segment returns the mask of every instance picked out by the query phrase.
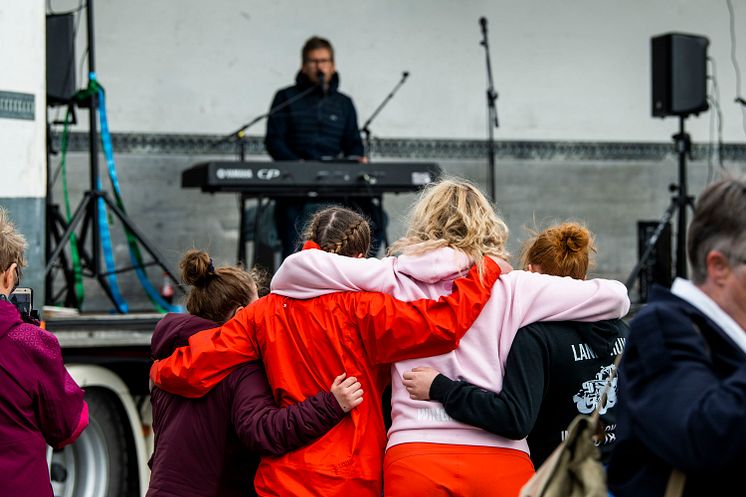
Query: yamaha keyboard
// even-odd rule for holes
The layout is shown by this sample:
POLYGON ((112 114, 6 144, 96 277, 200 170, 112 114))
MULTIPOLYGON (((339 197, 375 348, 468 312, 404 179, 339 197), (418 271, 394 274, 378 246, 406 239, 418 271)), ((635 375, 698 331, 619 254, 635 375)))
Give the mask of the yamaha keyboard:
POLYGON ((203 162, 195 165, 182 172, 182 188, 200 188, 205 192, 237 192, 249 195, 272 197, 333 195, 354 196, 372 196, 386 193, 409 192, 414 191, 438 179, 443 172, 436 163, 400 162, 384 162, 365 164, 354 162, 262 162, 203 162))

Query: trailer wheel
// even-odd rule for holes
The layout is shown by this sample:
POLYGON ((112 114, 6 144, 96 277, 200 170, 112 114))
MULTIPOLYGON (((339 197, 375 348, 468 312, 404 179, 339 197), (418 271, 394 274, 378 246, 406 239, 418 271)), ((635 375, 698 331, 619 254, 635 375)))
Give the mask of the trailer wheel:
POLYGON ((55 497, 119 497, 128 495, 128 465, 127 422, 114 395, 103 389, 90 388, 86 392, 85 398, 89 408, 89 424, 75 443, 60 450, 49 451, 48 458, 53 490, 55 497))

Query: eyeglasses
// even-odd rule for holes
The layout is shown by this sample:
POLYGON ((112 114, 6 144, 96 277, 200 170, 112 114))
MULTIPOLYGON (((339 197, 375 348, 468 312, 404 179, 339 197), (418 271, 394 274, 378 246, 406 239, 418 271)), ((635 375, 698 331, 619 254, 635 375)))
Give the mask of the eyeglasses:
POLYGON ((321 59, 306 59, 303 63, 310 64, 320 65, 325 64, 329 64, 333 62, 333 59, 329 58, 325 58, 321 59))

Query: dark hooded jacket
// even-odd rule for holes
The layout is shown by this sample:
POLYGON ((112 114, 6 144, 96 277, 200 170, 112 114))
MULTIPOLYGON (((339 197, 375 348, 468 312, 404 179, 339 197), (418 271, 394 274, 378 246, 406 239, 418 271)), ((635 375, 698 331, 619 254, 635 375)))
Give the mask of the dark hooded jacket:
POLYGON ((59 448, 74 441, 88 424, 88 411, 83 392, 69 375, 64 366, 58 340, 52 334, 33 325, 23 322, 17 308, 3 299, 0 308, 0 497, 49 497, 53 495, 46 458, 47 445, 59 448))
MULTIPOLYGON (((344 414, 332 393, 324 392, 284 409, 277 408, 261 362, 250 362, 238 368, 201 399, 186 399, 153 387, 151 394, 155 440, 155 449, 150 461, 151 477, 147 497, 229 497, 254 495, 253 477, 261 455, 277 456, 309 443, 324 434, 343 418, 344 414)), ((216 327, 215 323, 196 316, 185 314, 168 314, 157 325, 152 338, 152 354, 157 359, 168 357, 176 348, 187 345, 189 337, 196 332, 216 327)))
POLYGON ((314 85, 305 74, 300 71, 296 77, 296 84, 278 91, 273 99, 267 125, 265 145, 270 156, 275 160, 291 161, 296 160, 318 160, 334 158, 340 155, 347 156, 363 156, 364 150, 358 127, 356 110, 350 97, 338 92, 339 76, 335 72, 325 93, 320 86, 314 85), (272 112, 301 93, 312 88, 311 92, 303 97, 276 111, 272 112))
POLYGON ((653 286, 647 306, 632 319, 630 340, 620 371, 619 441, 609 464, 608 479, 611 492, 620 497, 654 497, 663 495, 672 470, 676 468, 686 475, 683 497, 743 495, 744 480, 743 473, 746 463, 746 354, 720 326, 698 308, 662 287, 653 286))
MULTIPOLYGON (((533 463, 537 468, 564 439, 565 431, 572 420, 579 414, 592 414, 609 377, 616 356, 623 352, 629 327, 619 319, 589 323, 573 322, 535 323, 519 330, 512 345, 506 362, 503 388, 499 394, 486 391, 465 382, 453 381, 442 375, 438 375, 431 386, 430 397, 443 403, 447 413, 456 419, 508 438, 517 439, 527 438, 533 463)), ((617 383, 615 378, 608 393, 607 407, 601 411, 601 419, 605 432, 605 438, 599 442, 603 460, 608 461, 616 439, 617 383)))

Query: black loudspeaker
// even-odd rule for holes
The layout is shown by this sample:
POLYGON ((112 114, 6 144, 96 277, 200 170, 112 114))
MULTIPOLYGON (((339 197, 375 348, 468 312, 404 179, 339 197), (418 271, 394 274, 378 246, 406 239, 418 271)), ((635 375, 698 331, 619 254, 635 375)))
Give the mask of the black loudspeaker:
POLYGON ((707 100, 707 50, 710 40, 701 36, 677 33, 670 33, 651 38, 652 68, 652 113, 653 117, 686 116, 706 111, 709 107, 707 100))
POLYGON ((76 92, 75 71, 74 18, 73 14, 46 15, 46 59, 47 81, 47 105, 66 104, 76 92))
MULTIPOLYGON (((647 302, 650 288, 653 282, 668 288, 672 285, 671 230, 671 224, 667 223, 664 228, 659 237, 651 255, 647 260, 647 264, 642 269, 639 274, 639 294, 641 302, 647 302)), ((638 231, 638 258, 642 257, 645 247, 647 241, 657 228, 659 221, 638 221, 637 225, 638 231)))

